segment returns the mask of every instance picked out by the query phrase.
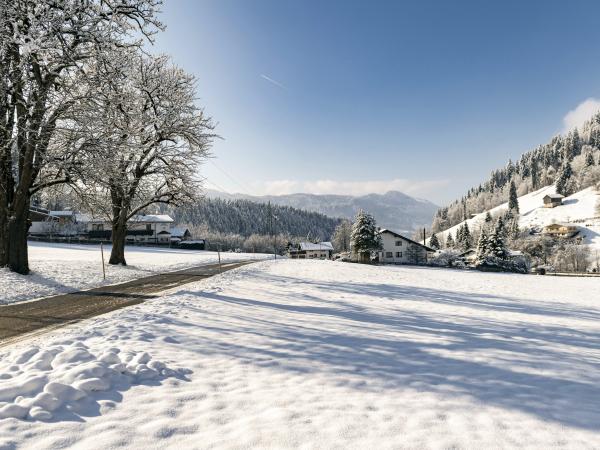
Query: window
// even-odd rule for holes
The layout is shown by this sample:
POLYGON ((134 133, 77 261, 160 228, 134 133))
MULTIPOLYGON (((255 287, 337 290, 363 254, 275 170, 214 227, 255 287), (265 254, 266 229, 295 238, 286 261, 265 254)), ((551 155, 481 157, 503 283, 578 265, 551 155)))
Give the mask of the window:
POLYGON ((396 257, 398 258, 402 258, 402 252, 396 252, 396 257))
POLYGON ((148 231, 152 231, 152 225, 150 224, 146 224, 146 230, 148 231))
POLYGON ((393 257, 393 253, 391 252, 386 252, 386 258, 391 258, 393 257))
POLYGON ((103 231, 104 229, 104 228, 103 224, 92 224, 92 230, 97 231, 103 231))
POLYGON ((401 240, 397 240, 395 243, 395 246, 402 246, 402 242, 401 240))

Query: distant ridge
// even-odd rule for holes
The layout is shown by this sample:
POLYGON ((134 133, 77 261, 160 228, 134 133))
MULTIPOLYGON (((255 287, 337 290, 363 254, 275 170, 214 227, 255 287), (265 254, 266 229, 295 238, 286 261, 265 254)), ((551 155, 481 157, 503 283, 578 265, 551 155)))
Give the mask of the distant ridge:
POLYGON ((400 232, 409 233, 423 226, 429 226, 438 206, 427 200, 414 198, 398 191, 390 191, 384 194, 369 194, 362 196, 336 195, 326 195, 299 193, 283 195, 275 195, 255 196, 243 194, 230 194, 209 189, 206 193, 209 198, 236 199, 244 199, 262 203, 270 202, 277 205, 287 206, 321 213, 331 217, 353 218, 359 209, 363 209, 374 215, 379 226, 388 228, 400 232))

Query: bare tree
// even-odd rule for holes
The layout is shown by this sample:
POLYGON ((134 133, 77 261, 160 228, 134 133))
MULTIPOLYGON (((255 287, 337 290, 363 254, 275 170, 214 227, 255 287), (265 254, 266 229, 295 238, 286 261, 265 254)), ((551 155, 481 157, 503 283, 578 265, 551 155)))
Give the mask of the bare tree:
POLYGON ((214 135, 212 122, 196 104, 196 83, 194 77, 175 67, 166 56, 152 57, 129 51, 118 51, 95 67, 96 76, 109 82, 97 83, 98 92, 89 98, 78 117, 77 132, 81 135, 72 141, 87 142, 90 151, 85 152, 78 181, 72 185, 88 209, 95 215, 101 215, 110 220, 112 228, 112 251, 109 264, 126 264, 124 252, 128 221, 135 220, 135 216, 152 205, 161 203, 179 205, 196 199, 201 190, 200 163, 207 157, 214 135))
POLYGON ((339 252, 346 252, 350 251, 350 244, 352 229, 352 223, 348 220, 344 219, 335 229, 334 234, 332 239, 335 249, 339 252))
POLYGON ((73 162, 71 157, 63 154, 59 148, 51 149, 52 140, 58 124, 78 96, 73 92, 81 87, 73 82, 74 75, 81 71, 83 65, 106 50, 117 46, 136 45, 131 35, 136 29, 149 36, 161 25, 154 19, 159 0, 121 0, 114 2, 99 0, 0 0, 0 266, 8 266, 14 271, 25 274, 29 272, 27 249, 27 237, 31 196, 47 187, 69 181, 68 168, 73 162))

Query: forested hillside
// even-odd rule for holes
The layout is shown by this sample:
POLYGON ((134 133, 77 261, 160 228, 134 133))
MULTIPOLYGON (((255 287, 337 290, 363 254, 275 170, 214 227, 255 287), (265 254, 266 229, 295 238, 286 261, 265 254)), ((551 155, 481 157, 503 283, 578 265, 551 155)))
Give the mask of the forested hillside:
POLYGON ((396 231, 409 234, 418 229, 430 224, 438 206, 426 200, 414 198, 397 191, 390 191, 384 194, 378 194, 374 193, 361 196, 339 195, 327 195, 300 193, 285 195, 253 196, 241 194, 231 194, 208 190, 207 195, 212 198, 235 199, 243 199, 266 204, 269 200, 273 204, 281 205, 324 214, 330 217, 340 217, 352 220, 360 210, 369 211, 375 218, 379 226, 392 229, 396 231))
POLYGON ((600 113, 598 113, 579 130, 575 129, 565 135, 557 135, 549 142, 523 154, 516 162, 509 161, 506 167, 493 171, 489 179, 476 187, 471 188, 465 196, 438 210, 432 224, 432 232, 438 232, 449 228, 478 213, 489 210, 508 201, 511 181, 515 184, 519 197, 556 182, 556 191, 566 196, 600 183, 600 113))
POLYGON ((205 228, 212 232, 227 234, 234 234, 247 237, 254 234, 265 235, 272 233, 277 234, 283 234, 296 237, 301 236, 308 236, 312 239, 329 240, 341 219, 329 217, 319 213, 306 211, 288 206, 271 205, 272 231, 269 225, 269 205, 246 200, 228 200, 216 198, 206 198, 190 206, 179 208, 164 209, 164 212, 168 212, 178 224, 185 224, 205 228))

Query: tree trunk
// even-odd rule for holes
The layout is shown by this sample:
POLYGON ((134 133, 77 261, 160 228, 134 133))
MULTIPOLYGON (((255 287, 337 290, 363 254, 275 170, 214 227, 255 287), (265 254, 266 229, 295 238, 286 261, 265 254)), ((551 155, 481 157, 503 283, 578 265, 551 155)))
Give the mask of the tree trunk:
POLYGON ((0 267, 4 267, 8 265, 8 251, 9 247, 8 218, 7 212, 3 205, 0 205, 0 267))
POLYGON ((127 230, 125 221, 120 221, 120 220, 113 224, 112 229, 112 248, 110 257, 109 264, 116 265, 120 264, 126 266, 126 262, 124 254, 127 230))
POLYGON ((27 237, 29 228, 29 202, 27 201, 25 210, 16 212, 8 219, 8 267, 13 271, 24 275, 29 274, 27 237))

